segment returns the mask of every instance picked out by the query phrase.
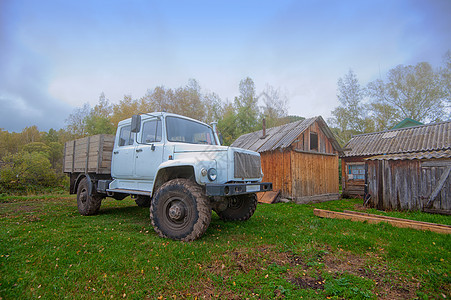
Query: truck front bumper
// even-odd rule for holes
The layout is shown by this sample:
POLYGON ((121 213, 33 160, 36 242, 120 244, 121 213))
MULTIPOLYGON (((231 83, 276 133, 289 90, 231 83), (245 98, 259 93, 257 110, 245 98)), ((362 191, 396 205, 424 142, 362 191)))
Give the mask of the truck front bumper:
POLYGON ((269 182, 264 183, 260 182, 261 183, 253 183, 247 184, 247 183, 213 184, 206 184, 206 192, 207 196, 229 196, 261 192, 272 191, 272 183, 267 183, 269 182))

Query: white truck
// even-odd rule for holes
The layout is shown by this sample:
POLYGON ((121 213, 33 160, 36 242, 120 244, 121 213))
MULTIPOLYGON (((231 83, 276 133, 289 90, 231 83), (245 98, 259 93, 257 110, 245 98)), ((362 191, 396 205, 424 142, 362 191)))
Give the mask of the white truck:
POLYGON ((212 210, 216 212, 220 218, 227 221, 247 220, 254 214, 257 204, 256 192, 272 191, 272 183, 262 182, 260 155, 255 152, 233 147, 221 146, 215 127, 187 117, 163 112, 140 114, 119 122, 116 135, 97 135, 65 143, 64 171, 70 175, 70 194, 77 194, 78 211, 83 215, 92 215, 98 213, 103 198, 110 197, 121 200, 130 195, 139 206, 150 207, 150 218, 155 231, 162 237, 185 241, 190 241, 200 238, 206 231, 210 223, 212 210))

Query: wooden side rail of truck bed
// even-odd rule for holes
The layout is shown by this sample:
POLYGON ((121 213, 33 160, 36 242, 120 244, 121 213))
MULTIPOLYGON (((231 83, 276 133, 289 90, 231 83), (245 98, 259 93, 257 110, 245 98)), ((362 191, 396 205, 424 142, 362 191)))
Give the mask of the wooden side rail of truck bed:
POLYGON ((84 173, 107 174, 111 174, 111 165, 112 153, 114 145, 114 135, 99 134, 94 136, 87 137, 71 141, 65 143, 64 154, 63 172, 68 173, 84 173))

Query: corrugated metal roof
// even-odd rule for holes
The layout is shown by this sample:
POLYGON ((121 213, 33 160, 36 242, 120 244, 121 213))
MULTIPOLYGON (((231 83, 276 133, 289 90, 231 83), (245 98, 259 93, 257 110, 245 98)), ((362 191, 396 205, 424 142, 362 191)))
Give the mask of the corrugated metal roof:
POLYGON ((311 118, 294 122, 276 127, 270 128, 266 130, 266 137, 262 139, 263 131, 261 130, 243 135, 236 139, 231 146, 247 149, 259 152, 272 151, 278 149, 283 149, 288 147, 310 126, 316 121, 317 121, 324 133, 329 139, 335 150, 341 152, 341 148, 327 125, 321 116, 311 118))
POLYGON ((403 160, 426 159, 436 159, 451 158, 451 150, 441 150, 437 151, 428 151, 422 152, 406 153, 402 153, 383 155, 374 156, 366 159, 367 160, 403 160))
POLYGON ((366 134, 359 135, 352 137, 345 147, 344 157, 363 156, 371 156, 391 154, 421 152, 451 149, 451 121, 413 127, 366 134))

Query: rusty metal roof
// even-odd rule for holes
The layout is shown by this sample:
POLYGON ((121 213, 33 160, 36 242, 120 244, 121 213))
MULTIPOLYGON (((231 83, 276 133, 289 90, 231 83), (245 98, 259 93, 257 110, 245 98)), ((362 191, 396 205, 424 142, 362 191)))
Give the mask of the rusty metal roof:
POLYGON ((332 144, 335 150, 341 153, 341 148, 327 125, 322 117, 320 116, 298 121, 267 129, 265 138, 262 138, 263 132, 262 130, 242 135, 233 142, 231 146, 233 147, 237 147, 259 152, 272 151, 278 149, 284 149, 288 147, 309 127, 315 122, 317 122, 324 133, 332 144))
POLYGON ((343 157, 368 156, 386 155, 391 154, 409 153, 447 150, 451 149, 451 121, 412 127, 358 135, 352 137, 350 141, 346 144, 343 157))

